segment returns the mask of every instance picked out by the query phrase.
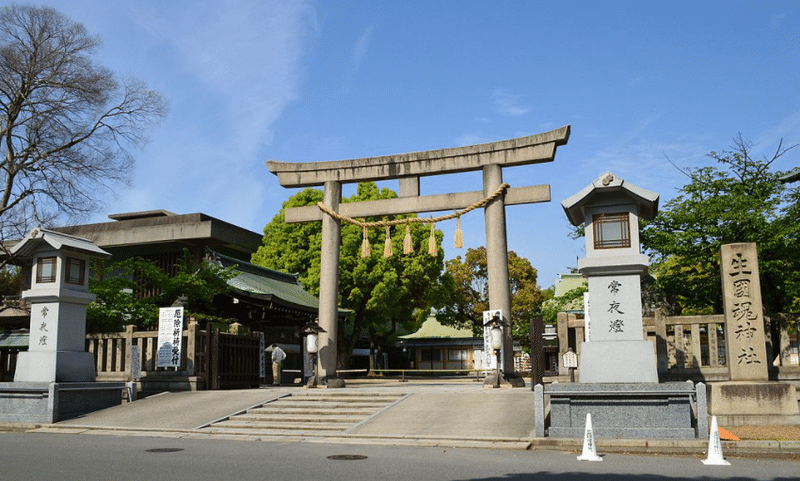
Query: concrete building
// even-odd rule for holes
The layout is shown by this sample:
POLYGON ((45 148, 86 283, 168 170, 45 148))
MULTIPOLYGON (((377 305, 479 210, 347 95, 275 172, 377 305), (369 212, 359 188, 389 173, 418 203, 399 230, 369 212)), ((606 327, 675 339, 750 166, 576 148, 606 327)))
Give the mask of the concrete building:
POLYGON ((201 213, 179 215, 165 210, 154 210, 110 215, 111 222, 88 224, 54 228, 53 230, 88 239, 111 254, 114 262, 137 256, 153 261, 167 273, 174 273, 174 264, 181 257, 183 248, 188 248, 194 260, 198 261, 204 257, 206 248, 237 259, 249 262, 251 254, 257 250, 262 241, 262 235, 201 213))

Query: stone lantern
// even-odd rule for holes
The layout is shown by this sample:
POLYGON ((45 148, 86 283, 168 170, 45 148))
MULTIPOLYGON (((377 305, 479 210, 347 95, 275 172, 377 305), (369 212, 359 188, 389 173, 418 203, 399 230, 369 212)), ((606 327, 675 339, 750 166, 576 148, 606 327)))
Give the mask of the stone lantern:
POLYGON ((589 291, 588 308, 586 313, 585 340, 581 347, 580 383, 658 383, 655 349, 651 341, 644 340, 641 298, 641 277, 647 273, 648 258, 640 252, 638 221, 640 217, 649 220, 655 216, 658 206, 659 195, 629 183, 608 171, 578 193, 563 201, 562 205, 571 223, 585 226, 586 258, 578 261, 578 269, 587 278, 589 291))
POLYGON ((11 249, 13 255, 30 259, 28 264, 30 275, 28 289, 22 292, 22 297, 28 304, 31 310, 29 351, 19 353, 14 380, 18 382, 93 382, 96 377, 93 354, 86 352, 86 306, 96 298, 88 290, 89 261, 95 258, 110 258, 109 254, 88 240, 45 229, 35 229, 11 249))
MULTIPOLYGON (((538 417, 544 418, 544 395, 550 395, 550 437, 578 437, 585 434, 589 416, 594 424, 594 435, 601 438, 704 438, 708 434, 706 392, 705 385, 682 382, 659 384, 654 344, 644 338, 640 282, 648 267, 648 258, 640 252, 638 218, 651 219, 656 215, 659 195, 626 182, 608 171, 576 194, 561 203, 572 225, 585 225, 586 258, 578 261, 578 269, 588 279, 589 293, 584 342, 580 346, 579 383, 556 383, 546 386, 535 386, 535 409, 538 417)), ((536 425, 536 436, 545 434, 545 424, 543 420, 536 425)))

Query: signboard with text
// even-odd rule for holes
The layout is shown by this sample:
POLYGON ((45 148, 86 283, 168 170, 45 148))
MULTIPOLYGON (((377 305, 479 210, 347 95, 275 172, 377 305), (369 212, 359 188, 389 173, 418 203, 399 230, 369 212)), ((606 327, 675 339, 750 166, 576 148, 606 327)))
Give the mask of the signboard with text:
POLYGON ((181 359, 183 318, 184 308, 182 307, 159 308, 159 327, 158 344, 157 367, 172 367, 179 368, 181 359))
MULTIPOLYGON (((491 346, 491 328, 484 325, 491 320, 494 316, 498 316, 501 320, 503 319, 502 310, 491 310, 487 311, 483 311, 484 335, 484 356, 483 369, 496 369, 497 365, 497 358, 494 351, 491 346)), ((501 359, 500 369, 503 370, 503 351, 501 348, 500 353, 500 361, 501 359)))

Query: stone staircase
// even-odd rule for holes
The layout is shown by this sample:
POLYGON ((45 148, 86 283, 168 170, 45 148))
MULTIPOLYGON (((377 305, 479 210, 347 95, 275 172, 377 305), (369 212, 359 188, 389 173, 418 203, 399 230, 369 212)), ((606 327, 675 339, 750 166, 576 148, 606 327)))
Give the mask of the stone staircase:
POLYGON ((290 436, 297 437, 325 437, 346 434, 349 430, 404 398, 407 394, 399 393, 363 393, 317 390, 284 396, 230 417, 213 423, 201 430, 205 433, 231 435, 242 435, 272 437, 290 436))

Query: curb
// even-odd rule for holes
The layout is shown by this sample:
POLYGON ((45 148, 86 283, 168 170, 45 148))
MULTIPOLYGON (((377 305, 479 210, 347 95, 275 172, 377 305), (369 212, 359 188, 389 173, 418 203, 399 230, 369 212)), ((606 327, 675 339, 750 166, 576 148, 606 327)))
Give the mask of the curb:
MULTIPOLYGON (((301 436, 227 435, 206 433, 201 429, 163 429, 84 426, 62 426, 51 424, 27 423, 0 423, 0 432, 103 435, 112 436, 144 436, 195 439, 222 439, 240 441, 299 442, 306 443, 372 445, 388 446, 397 445, 412 446, 536 451, 541 450, 580 452, 583 440, 568 438, 469 438, 426 436, 366 435, 348 434, 325 436, 301 436)), ((629 439, 596 439, 598 453, 606 454, 631 454, 646 455, 651 454, 702 457, 706 455, 707 441, 703 440, 629 439)), ((727 457, 800 459, 800 441, 743 441, 722 441, 723 451, 727 457)))

